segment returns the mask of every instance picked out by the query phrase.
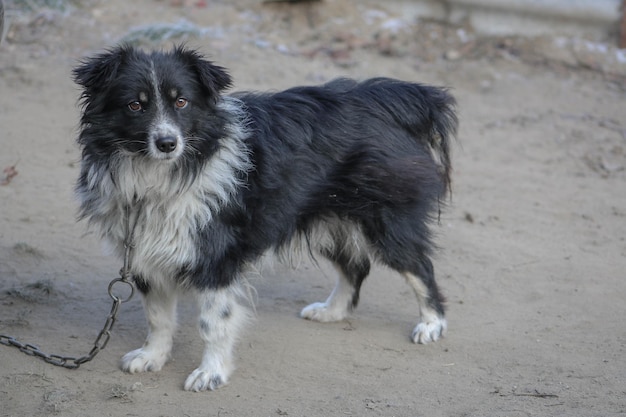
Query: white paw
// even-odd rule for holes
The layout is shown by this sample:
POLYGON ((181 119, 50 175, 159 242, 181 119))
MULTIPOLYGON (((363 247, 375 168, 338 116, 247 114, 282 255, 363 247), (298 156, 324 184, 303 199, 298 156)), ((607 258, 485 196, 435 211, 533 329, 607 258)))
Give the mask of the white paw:
POLYGON ((194 391, 196 392, 208 390, 212 391, 227 383, 227 376, 217 372, 212 372, 198 368, 191 373, 187 378, 184 385, 184 389, 188 391, 194 391))
POLYGON ((300 317, 306 319, 314 321, 323 322, 328 322, 341 321, 346 317, 347 313, 344 309, 340 309, 336 307, 331 306, 327 303, 318 302, 311 304, 303 309, 300 314, 300 317))
POLYGON ((139 348, 124 355, 121 361, 121 369, 130 373, 153 371, 159 371, 167 361, 169 357, 168 353, 165 352, 148 350, 144 348, 139 348))
POLYGON ((424 344, 437 341, 440 338, 444 336, 447 329, 447 321, 443 318, 433 317, 425 321, 418 324, 414 329, 412 335, 412 339, 414 343, 424 344))

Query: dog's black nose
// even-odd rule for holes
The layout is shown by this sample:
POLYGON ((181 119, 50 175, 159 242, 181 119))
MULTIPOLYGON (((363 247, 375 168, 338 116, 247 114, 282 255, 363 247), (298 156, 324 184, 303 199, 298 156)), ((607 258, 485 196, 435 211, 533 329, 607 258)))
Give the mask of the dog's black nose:
POLYGON ((165 153, 170 153, 174 151, 176 149, 177 145, 177 141, 175 137, 171 136, 164 136, 166 137, 161 137, 157 139, 155 143, 158 150, 165 153))

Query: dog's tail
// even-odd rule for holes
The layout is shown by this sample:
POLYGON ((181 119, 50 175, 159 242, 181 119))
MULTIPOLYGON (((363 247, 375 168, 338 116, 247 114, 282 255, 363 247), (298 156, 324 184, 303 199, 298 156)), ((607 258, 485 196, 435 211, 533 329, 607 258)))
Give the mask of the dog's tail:
POLYGON ((426 140, 436 161, 437 161, 441 169, 443 178, 446 186, 446 190, 450 190, 451 180, 451 170, 450 141, 456 137, 458 128, 458 120, 456 112, 456 101, 454 97, 448 93, 447 89, 432 87, 421 86, 422 91, 426 94, 424 98, 431 104, 427 106, 428 110, 427 123, 430 127, 429 132, 425 135, 417 136, 422 140, 426 140))
POLYGON ((439 166, 441 175, 445 186, 443 192, 444 196, 450 188, 451 180, 451 167, 450 144, 456 135, 458 126, 458 119, 456 113, 456 101, 446 88, 434 87, 421 84, 404 82, 386 78, 374 78, 361 84, 365 89, 375 94, 375 102, 382 106, 385 114, 390 115, 398 125, 410 132, 415 139, 428 148, 439 166))

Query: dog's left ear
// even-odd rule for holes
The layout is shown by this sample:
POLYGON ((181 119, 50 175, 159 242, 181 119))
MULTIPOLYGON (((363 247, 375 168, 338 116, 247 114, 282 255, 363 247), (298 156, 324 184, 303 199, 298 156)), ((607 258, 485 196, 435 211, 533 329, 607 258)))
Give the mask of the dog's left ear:
POLYGON ((223 67, 218 66, 207 60, 203 56, 197 52, 180 46, 176 48, 175 53, 185 61, 197 74, 199 82, 206 91, 213 101, 216 101, 222 91, 231 86, 232 78, 223 67))

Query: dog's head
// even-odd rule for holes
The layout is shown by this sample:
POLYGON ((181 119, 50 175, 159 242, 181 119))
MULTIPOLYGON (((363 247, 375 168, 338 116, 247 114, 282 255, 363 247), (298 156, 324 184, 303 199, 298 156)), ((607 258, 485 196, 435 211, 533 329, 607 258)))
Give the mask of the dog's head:
POLYGON ((208 155, 217 148, 217 141, 224 133, 225 115, 221 115, 217 105, 222 91, 231 85, 231 79, 224 69, 206 60, 198 52, 178 46, 171 51, 146 53, 129 46, 121 46, 85 60, 73 71, 74 79, 83 88, 82 97, 83 112, 81 119, 82 132, 78 140, 88 155, 108 157, 117 153, 140 155, 156 160, 175 161, 183 155, 208 155))

